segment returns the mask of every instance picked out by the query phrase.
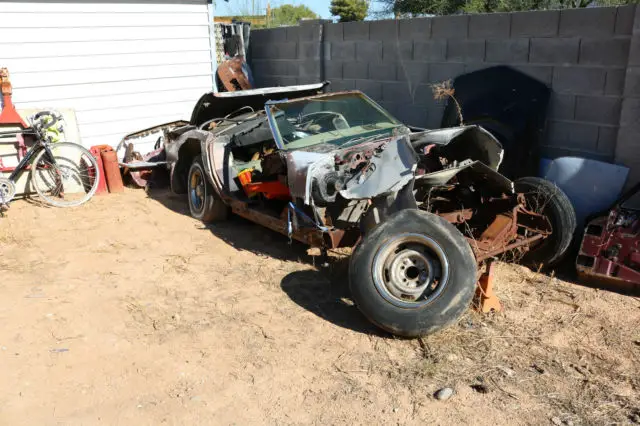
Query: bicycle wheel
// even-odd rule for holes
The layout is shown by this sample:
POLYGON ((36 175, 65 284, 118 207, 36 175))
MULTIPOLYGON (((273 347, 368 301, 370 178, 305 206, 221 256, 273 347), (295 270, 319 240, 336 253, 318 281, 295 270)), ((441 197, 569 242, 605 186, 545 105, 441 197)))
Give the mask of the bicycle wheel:
POLYGON ((44 149, 39 152, 32 164, 31 177, 34 188, 43 201, 53 206, 60 207, 71 207, 83 204, 93 196, 97 188, 100 176, 100 172, 96 160, 88 150, 78 144, 67 142, 60 142, 49 145, 53 158, 52 160, 44 149))

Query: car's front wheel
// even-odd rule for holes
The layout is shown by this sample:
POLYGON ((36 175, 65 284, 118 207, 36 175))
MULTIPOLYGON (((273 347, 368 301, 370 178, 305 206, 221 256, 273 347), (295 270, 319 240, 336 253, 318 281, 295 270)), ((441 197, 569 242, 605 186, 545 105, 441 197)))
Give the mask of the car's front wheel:
POLYGON ((191 216, 202 221, 202 222, 207 223, 224 220, 228 217, 228 207, 223 201, 215 190, 207 180, 201 157, 195 157, 189 170, 187 184, 187 191, 189 207, 191 216))
POLYGON ((356 305, 369 320, 383 329, 397 335, 408 337, 423 336, 438 331, 457 320, 468 307, 475 291, 477 267, 474 255, 467 241, 457 229, 437 215, 413 209, 408 209, 396 213, 366 236, 352 254, 349 273, 351 293, 356 305))

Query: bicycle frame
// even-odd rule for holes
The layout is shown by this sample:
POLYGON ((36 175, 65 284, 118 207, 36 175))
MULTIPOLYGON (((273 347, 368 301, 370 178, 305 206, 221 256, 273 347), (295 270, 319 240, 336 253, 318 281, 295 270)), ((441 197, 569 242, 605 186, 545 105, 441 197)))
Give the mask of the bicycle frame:
POLYGON ((20 132, 0 132, 0 136, 8 134, 27 134, 35 136, 36 142, 26 153, 19 163, 7 178, 15 183, 17 177, 24 171, 28 169, 27 168, 32 159, 43 149, 54 165, 55 163, 55 159, 48 144, 44 139, 42 134, 35 129, 31 128, 20 132))

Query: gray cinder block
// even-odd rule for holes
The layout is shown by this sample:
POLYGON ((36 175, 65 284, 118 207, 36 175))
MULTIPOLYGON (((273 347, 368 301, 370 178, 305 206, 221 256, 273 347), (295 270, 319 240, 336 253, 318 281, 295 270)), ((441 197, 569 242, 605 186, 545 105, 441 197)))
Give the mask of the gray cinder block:
POLYGON ((354 40, 358 41, 365 40, 369 40, 369 21, 364 21, 360 22, 348 22, 343 24, 343 34, 344 40, 354 40))
POLYGON ((431 36, 432 18, 413 18, 411 19, 407 19, 399 20, 399 35, 402 40, 416 40, 416 41, 429 39, 431 36))
POLYGON ((356 80, 356 88, 364 93, 368 96, 377 101, 383 100, 382 93, 382 83, 376 81, 368 80, 356 80))
POLYGON ((450 39, 447 43, 447 61, 468 62, 483 62, 485 59, 485 40, 483 39, 476 40, 468 39, 461 40, 457 39, 450 39))
POLYGON ((578 62, 578 56, 579 52, 580 40, 576 38, 531 38, 529 62, 534 63, 569 64, 574 64, 578 62))
POLYGON ((334 60, 353 61, 355 58, 355 50, 356 46, 355 42, 351 41, 346 41, 342 42, 331 42, 331 59, 334 60))
POLYGON ((560 16, 560 11, 533 11, 529 12, 519 12, 511 14, 511 37, 552 37, 557 35, 560 16))
POLYGON ((572 36, 583 36, 594 37, 611 35, 614 33, 616 17, 616 8, 595 7, 591 8, 565 9, 561 11, 559 31, 559 35, 563 37, 572 36))
POLYGON ((616 16, 615 29, 615 33, 619 35, 628 35, 632 34, 633 27, 636 10, 636 5, 631 5, 621 6, 617 8, 616 16))
POLYGON ((443 39, 439 40, 419 41, 414 41, 413 59, 417 61, 446 61, 447 41, 443 39))
POLYGON ((450 15, 448 16, 441 16, 432 18, 432 38, 466 38, 468 35, 468 29, 469 15, 450 15))
POLYGON ((502 63, 527 63, 529 56, 529 38, 521 38, 517 39, 506 39, 486 40, 486 52, 485 59, 487 62, 502 63))
POLYGON ((506 13, 493 13, 489 14, 475 14, 470 16, 469 25, 469 38, 498 38, 509 37, 510 33, 511 19, 510 15, 506 13))
POLYGON ((548 116, 552 118, 567 120, 572 120, 575 118, 576 100, 576 96, 564 94, 552 93, 550 100, 549 107, 548 116))
POLYGON ((413 56, 413 41, 401 41, 398 39, 391 39, 383 41, 383 57, 384 61, 402 61, 411 60, 413 56))
POLYGON ((619 125, 621 106, 621 98, 612 97, 577 96, 575 120, 593 123, 619 125))
POLYGON ((300 42, 298 48, 298 59, 320 59, 320 45, 316 42, 300 42))
POLYGON ((552 87, 555 91, 559 92, 579 94, 602 94, 604 90, 605 77, 606 71, 600 68, 561 67, 556 67, 554 71, 552 87))
POLYGON ((382 41, 357 41, 356 44, 356 54, 355 59, 358 61, 377 61, 382 59, 382 41))
POLYGON ((630 43, 630 39, 582 39, 580 46, 580 50, 579 63, 587 65, 620 66, 625 66, 628 60, 630 43))
POLYGON ((368 74, 368 62, 360 62, 348 61, 344 62, 343 69, 343 75, 345 79, 360 79, 367 78, 368 74))
POLYGON ((370 62, 368 75, 370 80, 391 81, 396 80, 396 64, 383 63, 379 62, 370 62))
POLYGON ((429 79, 431 83, 437 83, 442 82, 448 80, 452 80, 456 77, 464 72, 464 64, 448 63, 435 63, 429 65, 429 79))

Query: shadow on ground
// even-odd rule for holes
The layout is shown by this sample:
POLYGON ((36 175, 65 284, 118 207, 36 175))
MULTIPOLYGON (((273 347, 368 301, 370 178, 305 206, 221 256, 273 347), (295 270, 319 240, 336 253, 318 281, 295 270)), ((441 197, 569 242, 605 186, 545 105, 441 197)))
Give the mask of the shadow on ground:
POLYGON ((283 278, 281 282, 281 288, 295 303, 325 320, 335 325, 361 333, 377 335, 381 337, 388 337, 388 335, 376 327, 366 319, 349 298, 346 270, 338 263, 334 263, 329 267, 344 270, 344 274, 336 273, 339 271, 324 271, 308 270, 294 271, 283 278))
MULTIPOLYGON (((207 230, 236 249, 246 251, 284 261, 295 261, 314 266, 317 269, 300 270, 289 273, 281 280, 280 287, 296 304, 329 322, 341 327, 362 333, 389 336, 370 323, 359 311, 349 299, 348 280, 348 260, 344 257, 329 256, 328 266, 320 268, 320 258, 307 254, 307 246, 297 241, 289 242, 288 238, 238 216, 231 215, 228 220, 211 225, 203 225, 202 229, 207 230)), ((171 194, 168 190, 162 189, 147 190, 148 196, 176 213, 190 216, 189 208, 184 195, 171 194)))

